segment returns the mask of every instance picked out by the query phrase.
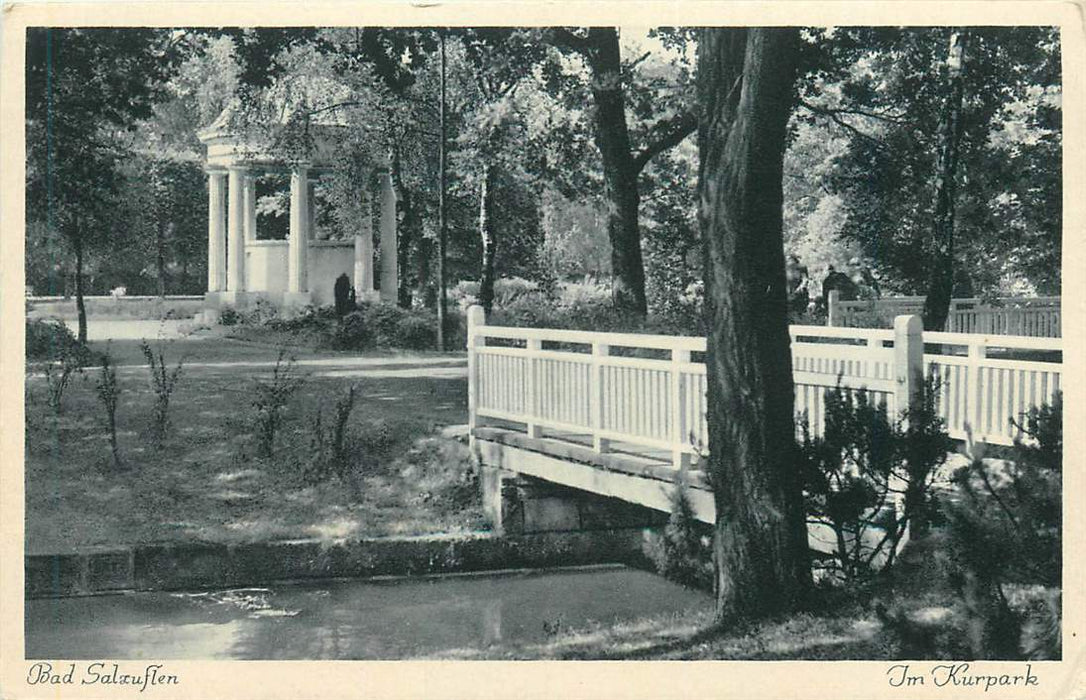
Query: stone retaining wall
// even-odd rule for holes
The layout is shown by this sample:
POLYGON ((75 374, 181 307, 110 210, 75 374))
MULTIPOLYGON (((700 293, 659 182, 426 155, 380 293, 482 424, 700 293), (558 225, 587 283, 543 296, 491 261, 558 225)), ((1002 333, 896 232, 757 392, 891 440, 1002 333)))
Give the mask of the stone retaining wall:
POLYGON ((25 560, 25 597, 51 597, 95 594, 125 590, 191 590, 258 585, 295 580, 419 575, 524 568, 541 568, 609 563, 643 564, 641 529, 548 533, 501 538, 490 534, 327 541, 304 540, 232 545, 213 544, 141 545, 89 552, 52 555, 26 555, 25 560))

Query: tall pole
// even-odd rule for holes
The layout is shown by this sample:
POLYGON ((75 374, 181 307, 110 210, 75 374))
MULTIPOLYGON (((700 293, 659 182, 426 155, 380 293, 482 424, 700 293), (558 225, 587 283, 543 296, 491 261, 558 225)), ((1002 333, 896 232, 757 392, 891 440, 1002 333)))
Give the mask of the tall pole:
POLYGON ((446 255, 447 233, 446 196, 446 63, 445 34, 439 30, 440 46, 440 90, 439 191, 439 224, 438 281, 439 286, 437 342, 438 350, 445 351, 445 323, 447 302, 446 295, 446 255))

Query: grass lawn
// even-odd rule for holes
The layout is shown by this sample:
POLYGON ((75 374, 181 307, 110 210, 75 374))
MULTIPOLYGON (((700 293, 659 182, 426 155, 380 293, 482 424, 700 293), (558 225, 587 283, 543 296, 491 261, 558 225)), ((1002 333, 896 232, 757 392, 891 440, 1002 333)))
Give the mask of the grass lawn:
POLYGON ((799 614, 730 629, 714 628, 712 612, 693 612, 679 615, 650 617, 609 626, 597 626, 576 630, 560 630, 546 643, 484 649, 464 649, 442 653, 438 658, 512 660, 516 659, 587 660, 760 660, 798 659, 807 660, 895 659, 894 640, 887 635, 873 614, 857 610, 827 615, 799 614))
MULTIPOLYGON (((482 527, 481 511, 470 482, 470 463, 465 445, 437 434, 442 426, 466 423, 466 380, 462 375, 463 355, 368 353, 364 356, 296 349, 296 373, 305 380, 291 398, 273 456, 258 458, 254 438, 253 381, 271 375, 278 353, 277 347, 219 338, 167 341, 164 346, 168 365, 183 356, 187 362, 170 403, 171 430, 160 449, 149 436, 154 395, 138 341, 115 341, 109 344, 122 390, 117 410, 118 438, 123 470, 112 465, 103 407, 96 394, 97 369, 75 377, 64 395, 63 413, 55 418, 46 400, 46 381, 41 375, 28 375, 26 427, 26 548, 29 553, 55 553, 88 546, 181 541, 241 542, 288 538, 370 536, 470 531, 482 527), (335 400, 354 382, 358 395, 349 425, 354 477, 343 481, 335 477, 309 484, 303 477, 304 464, 311 453, 312 417, 323 404, 325 426, 329 426, 335 400)), ((105 351, 106 343, 92 343, 92 350, 105 351)))

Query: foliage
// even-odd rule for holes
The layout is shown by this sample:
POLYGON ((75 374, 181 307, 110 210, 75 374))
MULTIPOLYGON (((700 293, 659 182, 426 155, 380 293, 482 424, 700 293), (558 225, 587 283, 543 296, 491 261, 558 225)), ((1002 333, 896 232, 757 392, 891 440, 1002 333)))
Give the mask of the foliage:
MULTIPOLYGON (((418 350, 426 350, 435 348, 436 336, 436 325, 433 320, 423 317, 407 315, 398 323, 393 341, 394 345, 399 348, 418 350)), ((449 347, 455 347, 451 340, 447 340, 449 347)))
POLYGON ((361 311, 352 311, 344 316, 337 325, 331 339, 331 346, 338 350, 360 350, 366 348, 370 343, 371 337, 368 331, 365 314, 361 311))
POLYGON ((78 348, 78 343, 74 335, 66 324, 62 320, 27 319, 25 323, 25 355, 27 360, 48 359, 62 358, 75 352, 78 348))
POLYGON ((849 584, 861 583, 877 571, 888 569, 893 563, 899 543, 910 525, 914 532, 923 529, 930 515, 930 490, 935 471, 944 463, 951 444, 935 405, 938 394, 934 376, 926 381, 917 405, 903 412, 897 420, 891 423, 884 401, 874 402, 868 392, 846 390, 839 385, 825 393, 823 435, 813 437, 805 416, 802 420, 803 436, 802 451, 805 496, 809 515, 815 522, 828 523, 835 537, 833 558, 827 573, 834 579, 849 584))
POLYGON ((161 445, 166 436, 169 426, 169 405, 171 397, 182 372, 183 358, 179 358, 176 365, 172 370, 168 370, 166 366, 164 349, 160 343, 156 353, 147 342, 143 341, 140 346, 140 350, 148 366, 152 389, 155 395, 155 401, 152 413, 153 436, 157 444, 161 445))
POLYGON ((79 353, 73 348, 69 350, 63 351, 59 358, 59 363, 48 362, 43 365, 43 371, 45 376, 47 389, 47 403, 57 417, 63 412, 63 396, 76 372, 82 373, 82 359, 79 353))
MULTIPOLYGON (((933 253, 930 240, 937 147, 946 98, 947 41, 954 28, 883 28, 809 30, 808 71, 801 81, 786 169, 786 217, 790 245, 812 272, 853 260, 878 272, 887 293, 923 293, 933 253)), ((955 257, 958 283, 981 291, 994 288, 1006 289, 1026 281, 1038 292, 1059 290, 1061 197, 1060 173, 1061 111, 1060 43, 1057 31, 1047 27, 970 27, 964 72, 965 92, 956 214, 955 257)))
POLYGON ((116 420, 116 413, 119 397, 122 391, 117 379, 116 368, 111 359, 108 351, 101 356, 101 366, 98 380, 96 384, 96 394, 104 409, 114 469, 122 469, 122 463, 118 446, 116 420))
POLYGON ((40 225, 27 227, 27 233, 47 230, 68 242, 74 261, 75 292, 80 310, 80 340, 86 340, 86 320, 82 308, 84 266, 88 252, 109 248, 110 236, 124 211, 120 165, 125 155, 124 133, 133 129, 138 119, 150 117, 152 105, 163 97, 163 85, 191 47, 183 34, 176 36, 169 30, 152 28, 31 28, 27 31, 26 96, 27 185, 26 200, 28 219, 40 225))
POLYGON ((347 429, 350 416, 355 404, 357 386, 352 384, 345 393, 335 401, 333 425, 326 427, 323 422, 323 406, 319 406, 310 422, 309 459, 304 475, 306 481, 312 483, 319 482, 334 476, 346 482, 352 455, 349 449, 347 429))
POLYGON ((285 316, 277 314, 270 316, 264 320, 265 324, 272 329, 291 333, 326 329, 330 324, 336 321, 337 317, 334 307, 320 307, 313 304, 307 304, 301 308, 285 316))
MULTIPOLYGON (((1024 650, 1018 648, 1024 620, 1011 611, 1005 588, 1012 583, 1030 583, 1053 587, 1061 586, 1062 470, 1062 395, 1058 394, 1052 404, 1031 408, 1020 427, 1023 434, 1016 438, 1010 462, 985 461, 986 445, 969 440, 968 451, 970 463, 953 474, 958 496, 945 502, 950 539, 958 566, 954 580, 970 626, 970 648, 980 658, 1010 658, 1024 650)), ((1044 618, 1059 617, 1058 601, 1042 607, 1029 624, 1028 654, 1058 656, 1059 639, 1044 635, 1044 618)))
POLYGON ((250 403, 254 411, 254 421, 258 452, 261 456, 270 457, 274 451, 276 436, 284 420, 286 408, 291 397, 300 386, 303 380, 295 374, 295 360, 292 356, 284 363, 286 352, 285 348, 279 351, 270 381, 253 380, 252 389, 254 395, 250 403))
POLYGON ((661 533, 655 536, 647 545, 647 552, 660 575, 688 587, 711 591, 714 585, 712 543, 712 528, 696 519, 686 492, 687 486, 681 481, 676 483, 670 497, 671 507, 668 522, 661 533))

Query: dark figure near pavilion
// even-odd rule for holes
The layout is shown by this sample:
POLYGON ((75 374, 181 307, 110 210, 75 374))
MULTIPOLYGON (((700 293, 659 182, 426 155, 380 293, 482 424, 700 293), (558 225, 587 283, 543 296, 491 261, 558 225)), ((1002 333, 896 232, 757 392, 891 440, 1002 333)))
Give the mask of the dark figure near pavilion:
POLYGON ((341 318, 355 309, 355 294, 349 278, 346 274, 341 274, 336 280, 334 286, 334 298, 335 310, 337 317, 341 318))

